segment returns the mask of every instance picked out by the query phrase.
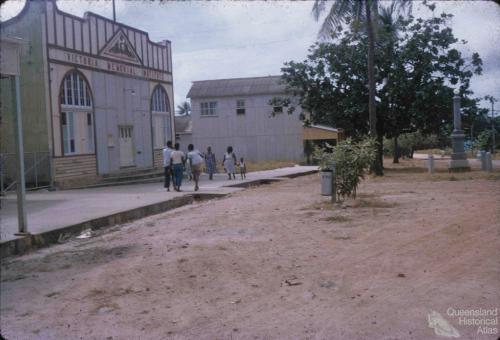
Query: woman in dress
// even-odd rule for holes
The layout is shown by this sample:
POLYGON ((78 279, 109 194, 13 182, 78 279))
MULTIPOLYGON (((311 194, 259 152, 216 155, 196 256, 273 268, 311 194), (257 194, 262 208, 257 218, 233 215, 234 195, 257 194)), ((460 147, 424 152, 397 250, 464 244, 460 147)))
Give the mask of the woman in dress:
POLYGON ((207 152, 205 155, 205 160, 206 172, 207 172, 209 176, 209 180, 213 180, 213 174, 217 172, 216 165, 216 160, 215 155, 216 154, 212 153, 212 150, 210 146, 207 148, 207 152))
POLYGON ((227 151, 224 156, 223 161, 223 165, 229 177, 228 179, 231 180, 231 179, 235 179, 236 167, 237 159, 234 153, 233 154, 233 150, 232 146, 228 146, 227 151))

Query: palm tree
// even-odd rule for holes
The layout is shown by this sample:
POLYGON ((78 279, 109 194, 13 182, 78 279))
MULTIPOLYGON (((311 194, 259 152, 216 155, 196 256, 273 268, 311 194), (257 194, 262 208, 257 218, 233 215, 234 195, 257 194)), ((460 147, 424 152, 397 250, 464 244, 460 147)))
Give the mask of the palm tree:
POLYGON ((191 113, 191 107, 189 102, 185 101, 178 105, 177 104, 177 109, 176 113, 179 115, 190 115, 191 113))
MULTIPOLYGON (((386 60, 384 60, 385 65, 383 67, 384 69, 382 75, 387 86, 392 83, 392 76, 391 72, 392 66, 395 61, 395 57, 394 53, 395 45, 398 39, 398 35, 401 28, 401 16, 397 16, 396 2, 392 2, 389 6, 381 6, 378 20, 379 18, 379 23, 377 32, 379 38, 377 47, 385 49, 386 60)), ((399 163, 399 150, 398 141, 399 133, 395 132, 393 136, 393 163, 399 163)), ((392 117, 399 112, 396 111, 392 104, 386 113, 387 114, 392 117)), ((391 98, 389 97, 389 102, 391 102, 391 98)), ((382 139, 380 135, 378 140, 382 139)), ((381 153, 379 157, 383 156, 381 153)))
MULTIPOLYGON (((327 15, 324 20, 319 33, 320 38, 330 38, 334 35, 336 30, 344 23, 352 22, 354 29, 358 29, 360 23, 364 24, 369 42, 367 59, 368 67, 369 108, 370 135, 378 140, 376 124, 377 126, 377 121, 375 99, 376 90, 375 81, 374 59, 375 49, 375 31, 374 27, 378 18, 378 0, 334 0, 327 15)), ((316 20, 319 20, 321 14, 325 11, 325 7, 327 0, 315 0, 312 10, 316 20)), ((381 157, 376 157, 371 170, 377 175, 383 175, 383 171, 381 157)), ((398 9, 411 8, 411 1, 407 0, 393 1, 398 9)), ((379 146, 379 153, 381 149, 379 146)))

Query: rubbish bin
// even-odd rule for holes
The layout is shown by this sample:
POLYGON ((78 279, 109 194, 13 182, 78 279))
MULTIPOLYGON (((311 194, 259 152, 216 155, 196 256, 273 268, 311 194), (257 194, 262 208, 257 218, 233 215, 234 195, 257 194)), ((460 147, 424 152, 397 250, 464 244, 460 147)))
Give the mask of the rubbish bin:
POLYGON ((332 171, 330 170, 320 171, 321 181, 321 195, 326 196, 331 196, 332 192, 331 193, 332 179, 332 171))

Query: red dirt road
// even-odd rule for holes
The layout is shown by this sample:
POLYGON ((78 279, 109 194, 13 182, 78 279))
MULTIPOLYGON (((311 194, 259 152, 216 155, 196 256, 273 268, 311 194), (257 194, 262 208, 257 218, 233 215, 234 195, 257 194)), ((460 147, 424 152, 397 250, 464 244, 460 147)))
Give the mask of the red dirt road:
POLYGON ((1 303, 1 332, 8 339, 445 339, 428 326, 428 314, 436 310, 460 335, 460 339, 498 339, 500 324, 495 326, 497 334, 478 334, 478 326, 459 325, 459 317, 447 315, 447 310, 500 308, 500 181, 494 176, 489 179, 470 179, 465 175, 441 176, 441 180, 429 180, 425 174, 400 174, 389 172, 383 179, 369 179, 360 186, 358 199, 333 207, 318 194, 318 175, 313 175, 242 191, 225 198, 196 204, 110 229, 86 240, 75 240, 24 256, 9 258, 2 262, 1 303))

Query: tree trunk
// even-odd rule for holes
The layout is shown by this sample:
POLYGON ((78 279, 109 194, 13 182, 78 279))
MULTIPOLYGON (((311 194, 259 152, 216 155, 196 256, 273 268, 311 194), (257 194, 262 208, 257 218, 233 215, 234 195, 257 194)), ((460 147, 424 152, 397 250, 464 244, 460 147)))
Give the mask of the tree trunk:
POLYGON ((394 145, 393 150, 394 148, 393 155, 393 163, 399 163, 400 154, 399 151, 398 141, 398 137, 397 135, 393 137, 394 145))
MULTIPOLYGON (((375 85, 374 64, 375 38, 372 20, 371 1, 366 0, 365 3, 366 12, 367 30, 369 43, 368 54, 368 68, 369 102, 369 113, 370 135, 377 140, 377 123, 376 108, 375 97, 376 89, 375 85)), ((384 148, 379 146, 377 149, 378 154, 371 168, 372 172, 379 176, 383 175, 382 164, 381 160, 383 156, 379 152, 384 148)), ((374 16, 378 14, 373 13, 374 16)))

